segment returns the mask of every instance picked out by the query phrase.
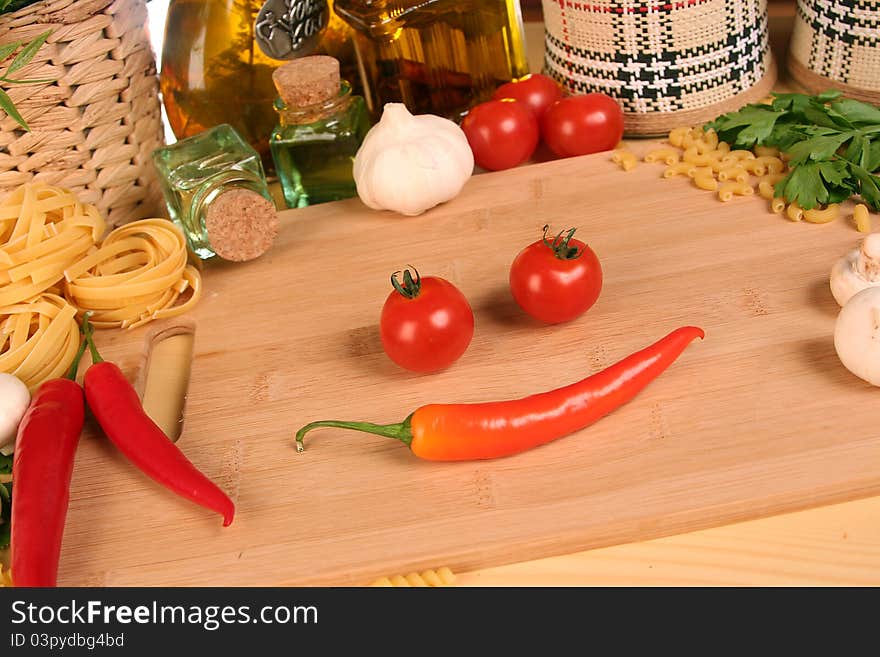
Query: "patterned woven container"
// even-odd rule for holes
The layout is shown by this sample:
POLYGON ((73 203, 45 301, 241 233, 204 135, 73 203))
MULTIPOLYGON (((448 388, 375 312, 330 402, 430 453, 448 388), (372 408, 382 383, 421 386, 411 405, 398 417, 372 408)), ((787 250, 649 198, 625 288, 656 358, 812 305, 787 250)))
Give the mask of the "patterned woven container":
POLYGON ((632 135, 660 135, 677 126, 701 123, 750 102, 756 102, 768 94, 776 80, 776 69, 769 46, 766 0, 685 0, 664 2, 655 0, 588 0, 582 3, 563 0, 543 0, 545 27, 545 72, 562 82, 571 93, 602 92, 616 98, 624 108, 626 133, 632 135))
POLYGON ((0 195, 25 182, 39 180, 74 190, 83 201, 93 203, 106 214, 110 227, 145 217, 165 214, 161 193, 150 157, 152 150, 164 142, 155 63, 148 38, 146 0, 43 0, 13 13, 0 15, 0 45, 14 41, 29 41, 49 29, 53 33, 28 65, 14 74, 18 79, 50 79, 52 83, 11 85, 5 88, 32 131, 27 133, 10 117, 0 110, 0 195))
POLYGON ((838 88, 848 96, 880 105, 880 2, 872 0, 798 0, 797 9, 788 62, 792 77, 813 94, 829 88, 838 88))

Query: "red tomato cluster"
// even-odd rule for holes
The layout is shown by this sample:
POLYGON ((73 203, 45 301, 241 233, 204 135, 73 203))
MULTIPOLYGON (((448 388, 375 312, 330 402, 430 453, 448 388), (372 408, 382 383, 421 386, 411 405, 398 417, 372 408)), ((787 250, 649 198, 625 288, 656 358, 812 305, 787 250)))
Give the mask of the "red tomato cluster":
POLYGON ((569 157, 609 150, 615 147, 623 136, 623 113, 617 101, 601 93, 564 97, 559 86, 552 78, 539 74, 533 74, 500 86, 493 95, 493 100, 477 105, 470 110, 461 125, 473 152, 475 161, 480 167, 490 170, 507 169, 521 164, 530 158, 541 138, 557 157, 569 157))
MULTIPOLYGON (((438 277, 422 277, 412 267, 414 274, 404 269, 402 283, 398 279, 399 271, 391 276, 393 290, 386 299, 380 318, 380 335, 385 352, 395 363, 408 370, 426 373, 445 369, 461 357, 471 342, 475 324, 473 312, 465 296, 450 282, 438 277)), ((534 318, 547 323, 557 323, 573 320, 588 310, 598 299, 603 283, 602 269, 595 252, 583 242, 573 238, 576 229, 561 232, 552 239, 548 238, 546 225, 543 237, 520 251, 510 267, 509 284, 513 298, 524 311, 534 318)))

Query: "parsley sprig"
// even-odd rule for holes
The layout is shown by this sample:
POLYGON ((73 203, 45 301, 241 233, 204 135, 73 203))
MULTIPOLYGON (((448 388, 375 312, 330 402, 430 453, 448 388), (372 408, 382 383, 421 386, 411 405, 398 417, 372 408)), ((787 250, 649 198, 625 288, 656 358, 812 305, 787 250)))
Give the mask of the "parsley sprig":
POLYGON ((776 195, 797 203, 805 209, 845 200, 858 194, 872 210, 880 212, 880 178, 876 173, 880 168, 880 108, 856 100, 842 98, 839 91, 827 91, 815 96, 800 94, 775 94, 771 104, 750 104, 737 111, 720 116, 705 127, 715 129, 721 139, 741 148, 751 148, 757 145, 774 146, 790 156, 788 175, 774 186, 776 195))
MULTIPOLYGON (((35 79, 23 80, 9 77, 14 73, 28 64, 33 58, 51 34, 51 30, 43 33, 28 43, 24 44, 20 41, 16 41, 0 46, 0 62, 6 61, 20 46, 21 49, 0 77, 0 84, 31 84, 46 83, 54 81, 47 79, 35 79)), ((0 108, 16 121, 25 131, 30 129, 16 108, 14 103, 6 91, 0 88, 0 108)))

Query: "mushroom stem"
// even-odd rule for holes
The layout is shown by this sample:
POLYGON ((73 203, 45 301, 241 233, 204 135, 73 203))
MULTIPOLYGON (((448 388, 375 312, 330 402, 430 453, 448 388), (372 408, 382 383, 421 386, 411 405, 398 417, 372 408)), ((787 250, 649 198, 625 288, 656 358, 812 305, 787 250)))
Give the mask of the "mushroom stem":
POLYGON ((880 233, 874 233, 865 238, 862 242, 856 266, 858 272, 866 281, 876 282, 880 281, 880 233))

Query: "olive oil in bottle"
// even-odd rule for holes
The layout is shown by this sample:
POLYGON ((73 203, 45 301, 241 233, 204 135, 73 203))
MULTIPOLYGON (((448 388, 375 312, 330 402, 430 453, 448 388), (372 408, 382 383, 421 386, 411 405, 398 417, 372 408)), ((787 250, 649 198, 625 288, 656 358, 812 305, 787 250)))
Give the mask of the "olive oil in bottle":
POLYGON ((370 126, 369 118, 363 98, 352 94, 348 82, 340 79, 339 62, 326 56, 311 56, 292 61, 276 70, 274 77, 279 96, 275 104, 280 121, 272 134, 271 150, 286 204, 293 208, 352 197, 358 194, 352 173, 354 158, 370 126))
POLYGON ((385 103, 402 101, 413 114, 431 113, 459 120, 472 104, 488 99, 498 85, 528 73, 519 0, 336 0, 334 9, 355 31, 354 43, 363 74, 364 92, 371 113, 377 117, 385 103))
POLYGON ((270 168, 269 139, 277 119, 273 106, 275 90, 272 80, 272 72, 289 58, 313 54, 329 54, 343 64, 343 75, 355 78, 357 73, 350 28, 333 13, 331 0, 171 0, 167 15, 160 77, 163 100, 171 128, 178 139, 189 137, 221 124, 229 124, 260 153, 265 167, 270 168), (279 58, 268 55, 264 49, 279 58))

